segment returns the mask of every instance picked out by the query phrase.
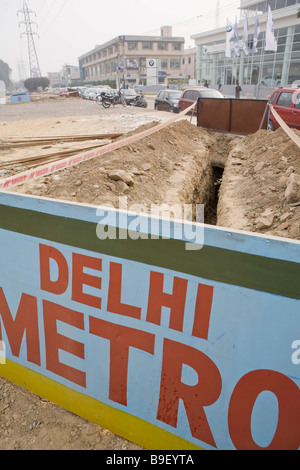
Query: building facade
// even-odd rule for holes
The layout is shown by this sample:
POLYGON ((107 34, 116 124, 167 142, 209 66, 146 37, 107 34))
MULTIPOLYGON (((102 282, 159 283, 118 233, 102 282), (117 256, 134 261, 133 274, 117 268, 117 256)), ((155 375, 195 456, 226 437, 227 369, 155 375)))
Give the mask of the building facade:
POLYGON ((185 79, 190 83, 196 82, 196 48, 194 47, 185 50, 181 60, 182 62, 182 73, 185 79))
POLYGON ((60 72, 48 72, 48 77, 50 81, 50 86, 55 87, 63 87, 70 86, 72 83, 74 86, 75 82, 80 80, 80 71, 78 66, 69 65, 65 64, 60 72))
POLYGON ((97 81, 116 80, 117 86, 124 82, 130 86, 139 85, 167 84, 175 80, 183 79, 182 66, 182 58, 184 54, 184 37, 172 37, 172 28, 168 26, 161 27, 161 36, 120 36, 102 45, 97 46, 92 50, 78 58, 81 78, 86 81, 97 81))
MULTIPOLYGON (((297 16, 297 12, 300 7, 300 0, 271 0, 267 1, 247 0, 240 0, 240 16, 238 24, 238 32, 240 47, 240 55, 236 56, 233 50, 233 44, 231 44, 231 57, 225 57, 226 28, 221 28, 192 36, 195 41, 196 49, 196 78, 202 82, 207 80, 210 85, 215 87, 220 83, 224 85, 234 85, 238 80, 241 85, 281 86, 290 85, 296 80, 300 80, 300 20, 297 16), (277 41, 277 52, 265 52, 266 27, 268 6, 271 7, 274 29, 274 34, 277 41), (248 39, 249 51, 247 56, 242 49, 242 40, 246 15, 248 19, 249 30, 248 39), (257 53, 253 52, 254 28, 257 10, 258 14, 260 32, 258 36, 257 53)), ((234 18, 230 20, 234 24, 234 18)))

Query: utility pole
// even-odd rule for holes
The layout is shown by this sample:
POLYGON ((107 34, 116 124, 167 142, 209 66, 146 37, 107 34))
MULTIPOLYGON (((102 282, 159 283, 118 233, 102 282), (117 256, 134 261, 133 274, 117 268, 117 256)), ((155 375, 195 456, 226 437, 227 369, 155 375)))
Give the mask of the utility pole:
POLYGON ((18 11, 17 14, 19 17, 19 14, 23 15, 23 21, 19 21, 19 28, 21 25, 25 25, 25 31, 21 32, 21 37, 26 34, 27 38, 29 62, 30 77, 32 78, 37 77, 41 77, 41 73, 34 40, 34 35, 38 34, 32 30, 32 25, 36 25, 38 24, 30 19, 33 14, 36 16, 35 12, 28 9, 28 6, 26 0, 23 0, 23 9, 18 11))

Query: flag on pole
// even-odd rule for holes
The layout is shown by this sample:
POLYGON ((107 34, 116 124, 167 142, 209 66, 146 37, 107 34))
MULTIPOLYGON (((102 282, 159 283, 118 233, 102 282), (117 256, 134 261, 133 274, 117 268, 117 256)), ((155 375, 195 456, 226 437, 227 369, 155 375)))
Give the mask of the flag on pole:
POLYGON ((258 52, 257 45, 258 41, 258 37, 260 33, 259 19, 258 16, 258 10, 256 10, 256 17, 254 33, 253 46, 253 52, 256 53, 258 52))
POLYGON ((236 56, 238 56, 240 55, 240 51, 239 38, 238 31, 237 18, 236 16, 234 27, 234 51, 236 56))
POLYGON ((231 54, 230 41, 234 34, 233 25, 227 18, 226 35, 226 40, 225 53, 225 57, 231 58, 231 54))
POLYGON ((242 44, 243 52, 244 50, 245 55, 248 55, 248 34, 249 30, 248 23, 248 18, 246 14, 244 25, 243 39, 242 44))
POLYGON ((266 29, 266 38, 265 51, 271 51, 276 52, 277 50, 277 41, 275 37, 273 23, 273 19, 271 9, 269 5, 268 7, 268 15, 266 29))

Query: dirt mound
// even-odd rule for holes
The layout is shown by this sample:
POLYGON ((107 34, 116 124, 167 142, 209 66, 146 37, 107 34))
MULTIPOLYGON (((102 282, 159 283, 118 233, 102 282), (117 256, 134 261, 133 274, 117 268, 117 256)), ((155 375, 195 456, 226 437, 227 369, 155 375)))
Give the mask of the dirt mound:
MULTIPOLYGON (((208 165, 208 149, 211 144, 211 136, 204 130, 193 125, 186 120, 181 120, 172 125, 138 141, 92 160, 26 184, 17 188, 18 192, 99 205, 112 204, 119 208, 119 196, 127 196, 128 205, 140 203, 148 207, 152 204, 182 202, 192 201, 195 186, 199 183, 197 179, 208 165)), ((156 123, 150 123, 142 126, 135 131, 126 135, 136 134, 152 127, 156 123)))
POLYGON ((300 173, 300 149, 281 128, 274 132, 261 130, 252 135, 240 138, 235 142, 229 155, 224 173, 220 194, 218 212, 218 225, 283 237, 300 239, 300 190, 297 194, 298 181, 300 173))

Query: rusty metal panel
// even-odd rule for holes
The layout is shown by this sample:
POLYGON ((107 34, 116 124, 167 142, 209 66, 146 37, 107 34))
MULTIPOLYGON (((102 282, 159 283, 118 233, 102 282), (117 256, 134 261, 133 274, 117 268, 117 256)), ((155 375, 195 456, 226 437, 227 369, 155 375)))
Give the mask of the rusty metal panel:
POLYGON ((253 133, 262 128, 266 129, 267 125, 267 100, 239 99, 228 98, 222 99, 203 98, 198 101, 197 112, 197 125, 208 129, 245 134, 253 133))
POLYGON ((200 98, 198 101, 197 113, 198 119, 198 126, 204 127, 204 128, 217 130, 228 131, 230 130, 231 99, 200 98))
POLYGON ((256 100, 232 99, 231 125, 230 132, 245 133, 254 133, 261 128, 266 129, 267 127, 267 113, 264 114, 268 101, 266 100, 256 100), (264 116, 264 120, 262 120, 264 116))

